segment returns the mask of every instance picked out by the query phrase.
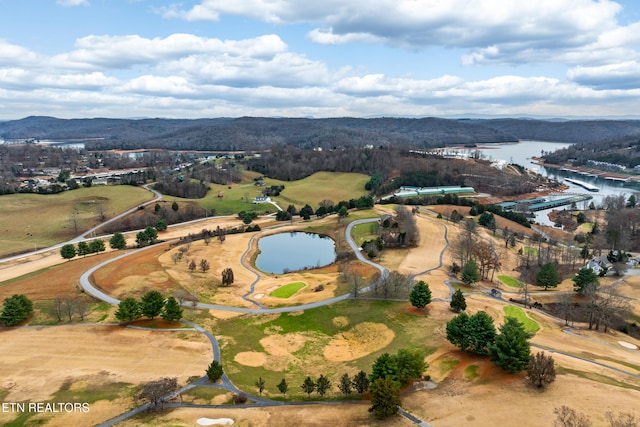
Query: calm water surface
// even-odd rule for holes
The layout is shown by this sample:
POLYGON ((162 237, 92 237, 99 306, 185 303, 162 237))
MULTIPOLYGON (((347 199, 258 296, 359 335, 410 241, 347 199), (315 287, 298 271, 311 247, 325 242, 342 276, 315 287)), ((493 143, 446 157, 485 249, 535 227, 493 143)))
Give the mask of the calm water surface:
POLYGON ((334 262, 336 257, 335 250, 335 243, 331 238, 313 233, 291 232, 274 234, 260 238, 258 242, 260 253, 256 260, 256 265, 260 270, 271 273, 280 274, 285 272, 325 266, 334 262))

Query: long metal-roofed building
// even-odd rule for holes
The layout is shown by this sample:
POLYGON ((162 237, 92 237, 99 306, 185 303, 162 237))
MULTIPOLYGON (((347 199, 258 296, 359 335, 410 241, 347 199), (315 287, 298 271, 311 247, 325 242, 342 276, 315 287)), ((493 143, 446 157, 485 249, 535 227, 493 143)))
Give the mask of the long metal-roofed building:
POLYGON ((419 187, 403 186, 393 194, 397 197, 412 197, 426 195, 443 195, 447 194, 470 193, 475 193, 475 189, 473 187, 451 186, 427 187, 419 187))

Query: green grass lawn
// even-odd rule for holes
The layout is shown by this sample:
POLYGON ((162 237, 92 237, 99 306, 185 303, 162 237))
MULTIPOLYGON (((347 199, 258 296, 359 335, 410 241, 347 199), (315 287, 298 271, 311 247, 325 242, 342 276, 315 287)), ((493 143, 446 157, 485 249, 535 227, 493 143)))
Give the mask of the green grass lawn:
POLYGON ((468 380, 472 380, 478 377, 479 375, 478 370, 479 366, 474 364, 467 366, 464 371, 464 378, 468 380))
POLYGON ((285 209, 289 204, 293 204, 299 208, 307 204, 316 209, 322 200, 330 200, 337 204, 340 201, 358 198, 368 193, 363 187, 370 179, 368 175, 353 173, 322 172, 318 172, 301 180, 290 182, 277 181, 268 179, 264 181, 266 185, 285 185, 285 188, 278 197, 274 197, 281 205, 285 209))
POLYGON ((0 256, 36 248, 47 247, 67 240, 100 223, 100 213, 109 218, 152 198, 153 194, 139 187, 119 186, 99 186, 72 190, 50 195, 30 194, 1 195, 0 210, 0 222, 2 229, 0 240, 0 256), (71 219, 73 212, 77 212, 77 233, 71 219))
POLYGON ((513 306, 504 306, 504 309, 506 316, 516 318, 519 322, 523 324, 526 331, 535 333, 539 330, 539 326, 536 322, 529 318, 521 308, 513 306))
POLYGON ((519 280, 510 276, 503 275, 499 275, 498 278, 500 280, 507 286, 517 288, 521 288, 522 284, 519 280))
POLYGON ((361 246, 364 241, 376 239, 378 236, 377 232, 379 227, 377 222, 371 222, 373 223, 361 224, 357 225, 353 227, 351 235, 358 246, 361 246))
MULTIPOLYGON (((298 209, 302 208, 305 204, 309 204, 313 209, 317 209, 322 200, 330 200, 337 204, 340 201, 359 197, 367 194, 364 185, 369 179, 368 175, 352 173, 318 172, 310 176, 300 180, 289 182, 266 178, 264 182, 266 186, 279 185, 285 185, 284 189, 279 196, 272 198, 283 210, 292 204, 298 209)), ((273 213, 277 209, 271 204, 253 204, 254 197, 262 194, 262 188, 254 185, 253 179, 261 175, 254 172, 244 171, 242 182, 229 185, 210 184, 210 190, 204 198, 195 200, 204 208, 210 210, 215 209, 217 215, 232 215, 241 211, 255 211, 259 213, 273 213)), ((165 196, 165 200, 170 201, 183 199, 175 197, 165 196)))
POLYGON ((288 298, 290 297, 306 286, 304 282, 293 282, 282 286, 270 293, 270 296, 281 298, 288 298))

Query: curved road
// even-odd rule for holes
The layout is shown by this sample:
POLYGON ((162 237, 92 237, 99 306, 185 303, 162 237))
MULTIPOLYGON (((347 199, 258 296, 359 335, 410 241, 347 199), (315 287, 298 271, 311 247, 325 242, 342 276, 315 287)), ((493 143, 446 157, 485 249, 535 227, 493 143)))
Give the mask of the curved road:
MULTIPOLYGON (((242 297, 246 300, 254 304, 259 308, 232 307, 213 304, 198 303, 196 308, 220 310, 240 313, 257 314, 280 313, 311 309, 345 300, 353 297, 350 293, 321 301, 289 307, 267 308, 249 297, 254 291, 255 285, 261 278, 260 274, 248 266, 244 260, 255 237, 255 234, 250 240, 241 260, 243 266, 255 274, 256 278, 251 284, 249 292, 242 297)), ((101 300, 116 306, 120 301, 94 287, 90 280, 90 276, 97 270, 111 263, 126 257, 141 250, 150 249, 148 247, 122 254, 99 264, 86 271, 80 278, 80 283, 85 292, 101 300)), ((388 269, 364 257, 351 236, 352 229, 357 225, 377 221, 377 218, 357 220, 349 223, 345 230, 346 240, 360 261, 376 268, 381 272, 379 281, 384 279, 389 273, 388 269)), ((221 388, 236 393, 243 392, 233 385, 225 373, 220 384, 210 384, 204 377, 197 381, 178 390, 167 398, 175 397, 186 390, 198 386, 208 386, 221 388)), ((255 406, 298 405, 321 404, 356 403, 362 402, 278 402, 247 394, 255 403, 244 407, 255 406)), ((209 331, 194 323, 183 320, 182 322, 187 324, 206 336, 211 343, 214 360, 221 360, 220 349, 216 339, 209 331)), ((613 369, 619 372, 637 377, 639 376, 605 364, 552 349, 531 344, 532 346, 590 362, 606 368, 613 369)), ((110 426, 139 413, 147 409, 148 405, 143 405, 99 425, 110 426)), ((416 276, 443 267, 443 255, 449 244, 448 237, 448 228, 443 224, 444 230, 445 246, 440 253, 438 266, 412 275, 412 281, 416 276)), ((400 408, 399 414, 415 424, 422 426, 429 426, 429 424, 420 420, 400 408)), ((194 405, 176 403, 166 405, 173 407, 190 407, 194 405)), ((199 407, 222 407, 218 405, 195 405, 199 407)), ((358 292, 367 292, 373 285, 369 285, 358 292)), ((93 230, 91 230, 73 241, 83 238, 93 230)), ((452 294, 453 290, 450 284, 446 283, 452 294)), ((156 199, 147 203, 153 203, 156 199)))

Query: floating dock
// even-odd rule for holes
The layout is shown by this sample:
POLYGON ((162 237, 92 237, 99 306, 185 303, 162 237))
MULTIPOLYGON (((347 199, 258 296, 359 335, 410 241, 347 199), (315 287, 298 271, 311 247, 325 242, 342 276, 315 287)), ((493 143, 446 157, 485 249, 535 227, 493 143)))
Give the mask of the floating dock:
POLYGON ((588 191, 597 192, 599 191, 599 188, 586 182, 569 178, 565 178, 566 181, 584 188, 588 190, 588 191))

